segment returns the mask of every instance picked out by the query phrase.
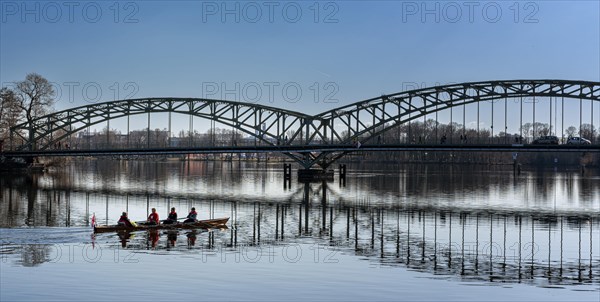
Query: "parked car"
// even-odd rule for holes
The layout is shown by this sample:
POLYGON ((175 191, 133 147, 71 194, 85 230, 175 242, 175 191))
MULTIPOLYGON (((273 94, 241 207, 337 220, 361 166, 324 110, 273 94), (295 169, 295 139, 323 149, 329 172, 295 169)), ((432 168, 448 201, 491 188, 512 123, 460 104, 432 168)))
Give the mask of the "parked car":
POLYGON ((533 141, 533 144, 552 144, 556 145, 560 142, 559 141, 558 137, 554 136, 543 136, 539 137, 533 141))
POLYGON ((592 142, 584 138, 580 137, 570 137, 569 139, 568 137, 567 144, 580 145, 592 144, 590 143, 592 142))

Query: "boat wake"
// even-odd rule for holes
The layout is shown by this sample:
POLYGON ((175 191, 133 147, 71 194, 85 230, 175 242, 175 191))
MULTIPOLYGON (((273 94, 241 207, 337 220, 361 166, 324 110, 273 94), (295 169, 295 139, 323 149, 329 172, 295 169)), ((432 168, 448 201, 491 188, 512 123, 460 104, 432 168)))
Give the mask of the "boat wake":
POLYGON ((93 231, 90 227, 42 227, 44 228, 37 227, 35 228, 4 228, 0 229, 0 245, 18 245, 41 244, 53 244, 76 243, 88 242, 91 240, 90 235, 93 231))

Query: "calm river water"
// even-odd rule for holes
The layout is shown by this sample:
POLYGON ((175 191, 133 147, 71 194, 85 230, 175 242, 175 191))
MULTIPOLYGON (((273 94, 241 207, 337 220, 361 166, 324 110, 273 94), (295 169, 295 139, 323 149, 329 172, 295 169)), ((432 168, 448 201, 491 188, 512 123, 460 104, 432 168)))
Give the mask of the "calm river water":
POLYGON ((283 182, 283 163, 180 161, 139 161, 81 160, 41 175, 0 175, 0 301, 33 300, 87 301, 211 300, 423 300, 600 301, 600 171, 558 168, 527 170, 516 176, 510 168, 439 165, 349 165, 347 178, 343 183, 336 174, 334 182, 298 183, 294 174, 290 185, 283 182), (164 219, 170 207, 175 207, 182 218, 192 206, 198 209, 200 219, 230 217, 227 229, 206 231, 175 231, 92 234, 90 226, 92 214, 102 224, 114 224, 123 210, 134 220, 144 220, 153 206, 164 219))

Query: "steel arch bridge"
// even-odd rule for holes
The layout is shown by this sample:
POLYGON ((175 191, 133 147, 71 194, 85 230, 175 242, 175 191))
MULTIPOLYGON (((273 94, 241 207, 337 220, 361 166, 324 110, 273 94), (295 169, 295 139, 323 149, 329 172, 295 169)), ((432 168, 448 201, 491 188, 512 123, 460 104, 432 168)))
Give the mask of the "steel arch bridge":
MULTIPOLYGON (((357 142, 364 143, 391 129, 429 114, 472 103, 491 101, 499 99, 530 97, 558 97, 589 100, 600 103, 600 82, 563 80, 509 80, 499 81, 471 82, 438 86, 401 92, 377 97, 336 108, 313 116, 298 112, 267 106, 232 101, 192 98, 152 98, 121 100, 78 107, 46 115, 11 128, 11 144, 15 135, 23 142, 16 150, 43 151, 65 138, 96 124, 109 123, 113 119, 135 115, 165 112, 169 114, 169 129, 171 124, 171 113, 185 114, 218 122, 254 137, 267 146, 301 146, 331 144, 343 145, 357 142)), ((317 164, 325 169, 333 162, 348 152, 335 150, 322 152, 282 152, 307 168, 317 164)))

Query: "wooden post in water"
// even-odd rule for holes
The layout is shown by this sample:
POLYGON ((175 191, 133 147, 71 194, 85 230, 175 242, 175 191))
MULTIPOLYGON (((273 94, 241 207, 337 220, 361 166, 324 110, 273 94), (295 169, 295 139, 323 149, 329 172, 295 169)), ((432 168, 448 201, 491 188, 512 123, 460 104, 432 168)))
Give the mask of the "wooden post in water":
POLYGON ((275 227, 275 240, 277 240, 279 236, 278 237, 279 231, 279 204, 277 204, 276 207, 275 227))
POLYGON ((109 199, 108 193, 106 196, 106 211, 105 224, 108 225, 109 208, 109 203, 108 205, 109 199))
POLYGON ((309 213, 310 209, 309 198, 310 187, 308 182, 304 182, 303 202, 305 207, 304 216, 305 214, 304 221, 304 233, 307 234, 309 233, 309 213))
POLYGON ((325 231, 326 227, 327 219, 327 195, 326 197, 327 189, 327 185, 326 180, 322 181, 322 194, 321 198, 322 218, 322 231, 325 231))
POLYGON ((89 212, 90 208, 89 199, 89 192, 86 192, 86 202, 85 200, 86 207, 86 226, 90 226, 90 225, 89 216, 90 218, 89 212))
POLYGON ((339 167, 339 177, 340 186, 346 187, 346 165, 344 164, 340 164, 339 167))
POLYGON ((286 210, 284 205, 282 205, 281 208, 281 235, 280 237, 283 242, 284 239, 284 226, 286 210))
POLYGON ((518 153, 513 153, 513 174, 518 175, 520 175, 521 170, 521 166, 518 162, 518 153))
POLYGON ((291 189, 291 164, 285 164, 284 162, 284 189, 287 189, 288 185, 291 189))
POLYGON ((299 215, 298 220, 299 221, 298 228, 298 236, 301 236, 302 234, 302 212, 303 206, 301 203, 299 206, 299 212, 298 210, 299 215))

